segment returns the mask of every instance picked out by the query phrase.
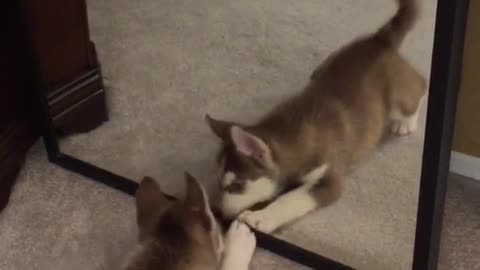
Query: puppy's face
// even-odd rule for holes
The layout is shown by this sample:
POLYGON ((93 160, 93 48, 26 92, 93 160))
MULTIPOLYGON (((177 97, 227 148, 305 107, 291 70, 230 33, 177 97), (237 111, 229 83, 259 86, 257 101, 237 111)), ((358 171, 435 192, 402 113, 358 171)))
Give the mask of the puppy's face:
POLYGON ((206 194, 201 185, 191 176, 186 173, 187 187, 186 198, 174 202, 167 200, 153 179, 149 178, 143 179, 136 193, 137 221, 139 229, 139 248, 129 264, 129 269, 147 270, 152 269, 201 269, 205 268, 212 269, 219 263, 223 249, 223 238, 221 228, 212 214, 206 194))
POLYGON ((218 207, 221 211, 224 217, 231 218, 235 217, 243 211, 248 209, 255 205, 269 200, 276 196, 278 192, 278 185, 276 185, 278 174, 278 170, 270 148, 263 140, 235 124, 213 119, 207 116, 208 123, 212 130, 222 141, 222 147, 217 157, 217 161, 221 172, 219 181, 221 190, 218 202, 218 207))

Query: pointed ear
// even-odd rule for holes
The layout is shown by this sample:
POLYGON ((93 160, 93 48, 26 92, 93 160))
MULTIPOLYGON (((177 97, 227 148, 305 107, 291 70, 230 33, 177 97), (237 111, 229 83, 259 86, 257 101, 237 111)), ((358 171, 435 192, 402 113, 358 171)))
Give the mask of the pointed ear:
POLYGON ((231 126, 235 125, 231 122, 219 120, 212 118, 207 114, 206 116, 205 114, 205 119, 210 128, 216 136, 225 141, 229 138, 231 126))
POLYGON ((255 161, 268 168, 272 168, 274 165, 272 156, 270 148, 263 140, 239 127, 235 126, 231 128, 231 134, 232 140, 235 146, 237 151, 247 157, 254 159, 255 161))
POLYGON ((185 173, 185 177, 187 184, 187 190, 185 200, 185 202, 190 211, 198 212, 205 212, 208 207, 208 201, 206 193, 201 185, 193 176, 186 172, 185 173))
POLYGON ((187 183, 187 191, 185 201, 186 209, 189 214, 189 216, 200 222, 205 230, 211 230, 213 225, 211 221, 213 215, 210 208, 208 198, 205 191, 199 182, 192 176, 189 173, 185 172, 185 176, 187 183))
POLYGON ((156 224, 159 217, 168 207, 170 203, 168 199, 164 195, 153 178, 148 177, 144 177, 139 186, 136 192, 137 223, 139 227, 140 235, 140 239, 144 235, 152 230, 156 224))

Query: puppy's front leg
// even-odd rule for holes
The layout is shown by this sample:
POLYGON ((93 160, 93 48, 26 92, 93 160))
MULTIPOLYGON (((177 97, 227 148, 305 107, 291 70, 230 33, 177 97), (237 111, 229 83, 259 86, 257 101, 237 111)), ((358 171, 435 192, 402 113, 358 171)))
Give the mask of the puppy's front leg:
MULTIPOLYGON (((308 182, 298 188, 286 193, 279 197, 265 208, 257 211, 245 211, 239 216, 239 220, 243 221, 253 228, 265 233, 270 233, 278 228, 299 218, 305 215, 309 212, 319 207, 327 206, 337 200, 341 193, 341 178, 330 169, 318 182, 308 182)), ((310 173, 305 176, 313 175, 310 173)))
POLYGON ((248 210, 239 215, 239 220, 243 221, 256 230, 266 233, 270 233, 272 232, 281 226, 294 220, 302 216, 315 209, 318 205, 317 201, 310 192, 310 187, 302 186, 279 197, 265 208, 260 210, 254 211, 248 210))
POLYGON ((248 226, 244 224, 237 221, 234 221, 230 226, 225 238, 225 248, 223 257, 221 263, 220 270, 248 270, 256 245, 256 240, 255 236, 248 226))

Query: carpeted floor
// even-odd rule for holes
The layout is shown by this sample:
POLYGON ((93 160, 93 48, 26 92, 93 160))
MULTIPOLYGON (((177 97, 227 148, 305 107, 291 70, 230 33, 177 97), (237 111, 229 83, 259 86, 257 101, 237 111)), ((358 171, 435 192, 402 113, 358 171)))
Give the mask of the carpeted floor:
MULTIPOLYGON (((112 270, 117 269, 132 246, 136 233, 134 222, 134 202, 131 197, 54 166, 48 162, 42 146, 38 142, 30 152, 24 168, 20 174, 8 207, 0 215, 0 270, 112 270)), ((480 196, 480 182, 454 175, 449 180, 439 264, 439 270, 480 270, 480 196)), ((255 255, 253 265, 254 270, 274 269, 278 270, 307 269, 275 255, 259 249, 255 255)), ((365 257, 366 263, 360 269, 376 269, 375 257, 365 257)), ((396 265, 391 265, 388 269, 400 269, 396 265)))
MULTIPOLYGON (((146 174, 154 177, 168 193, 179 195, 183 189, 182 170, 188 170, 200 178, 207 187, 212 187, 212 159, 217 143, 202 120, 207 111, 215 116, 243 121, 250 121, 286 96, 301 90, 313 68, 333 50, 361 34, 373 31, 394 12, 394 0, 305 0, 297 1, 275 0, 249 1, 217 0, 146 0, 140 1, 118 0, 88 1, 91 32, 106 79, 111 120, 91 133, 74 136, 62 141, 64 151, 132 179, 139 179, 146 174)), ((127 197, 48 164, 38 144, 32 152, 13 195, 11 205, 0 217, 0 258, 0 269, 114 269, 128 248, 135 234, 133 200, 127 197)), ((410 137, 391 140, 358 167, 348 180, 345 193, 340 201, 331 207, 314 213, 279 232, 277 236, 360 269, 410 269, 414 235, 424 121, 422 116, 422 128, 410 137)), ((479 226, 478 200, 463 196, 466 180, 453 179, 451 200, 448 204, 451 221, 447 222, 443 269, 475 269, 472 254, 478 253, 472 241, 480 238, 473 230, 479 226), (465 214, 471 221, 458 224, 456 218, 465 214), (467 248, 460 241, 473 244, 467 248)), ((425 0, 422 20, 408 38, 402 50, 420 71, 428 77, 432 46, 435 0, 425 0)), ((303 269, 264 251, 259 251, 254 260, 254 269, 303 269)))

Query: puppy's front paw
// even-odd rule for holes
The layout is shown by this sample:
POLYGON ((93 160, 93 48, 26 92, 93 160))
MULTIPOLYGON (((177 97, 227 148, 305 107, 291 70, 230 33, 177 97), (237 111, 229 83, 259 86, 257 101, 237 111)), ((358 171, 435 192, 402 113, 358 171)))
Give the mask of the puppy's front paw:
POLYGON ((243 223, 234 220, 225 236, 225 251, 223 261, 223 269, 247 269, 253 255, 256 245, 256 240, 255 236, 248 226, 243 223), (236 266, 238 268, 233 268, 236 266))
POLYGON ((278 225, 274 218, 270 215, 264 210, 252 211, 248 210, 239 215, 238 219, 241 221, 245 222, 247 224, 251 227, 259 231, 266 233, 270 233, 274 231, 274 230, 278 228, 278 225))

